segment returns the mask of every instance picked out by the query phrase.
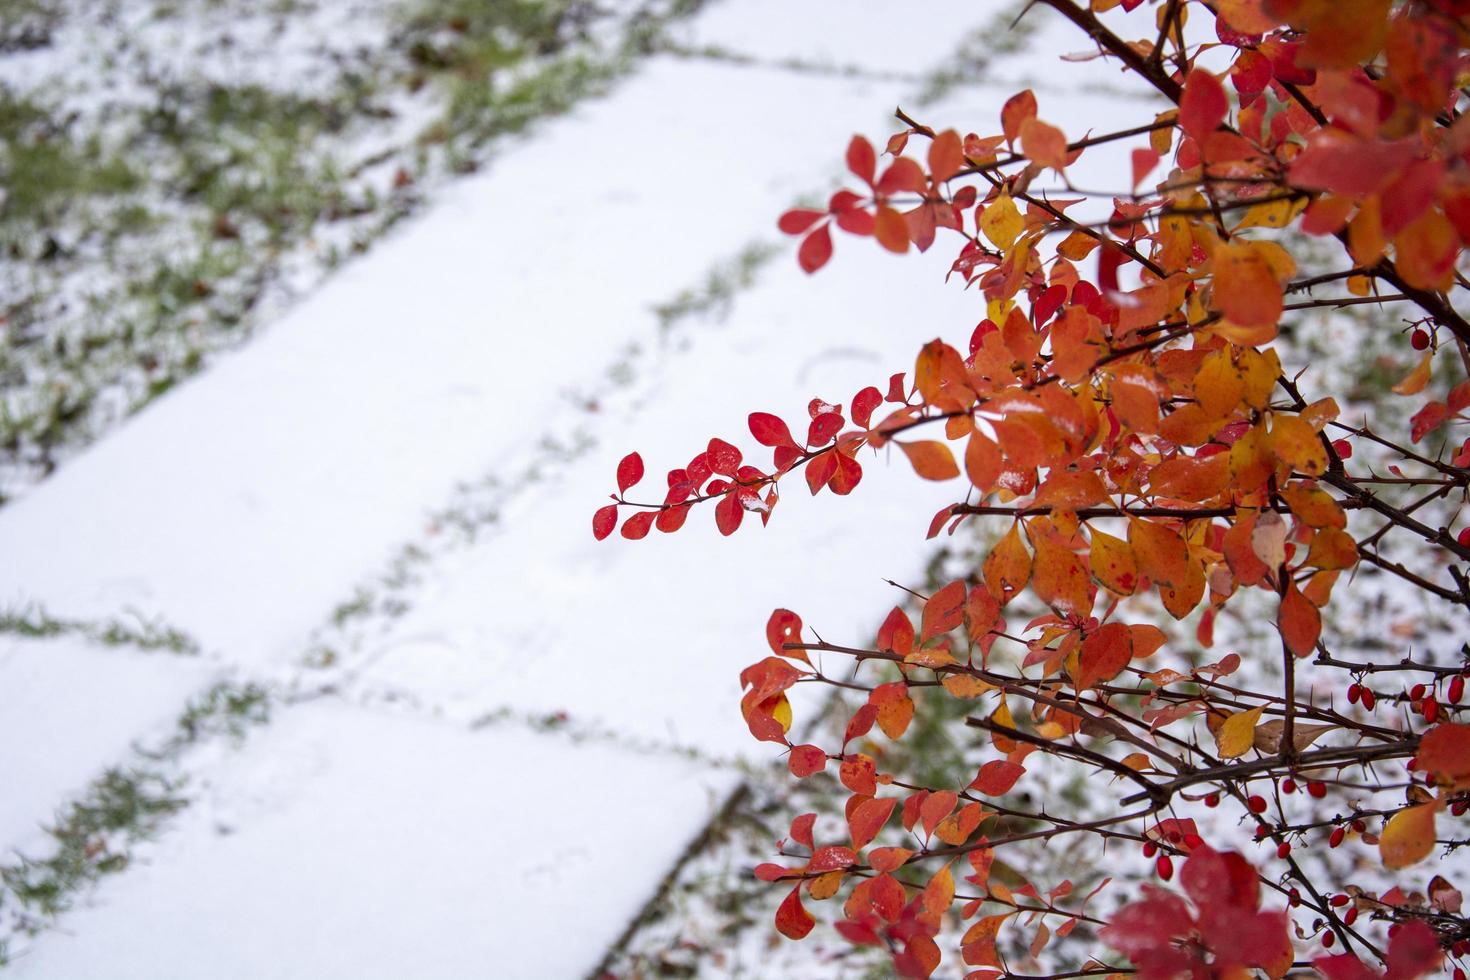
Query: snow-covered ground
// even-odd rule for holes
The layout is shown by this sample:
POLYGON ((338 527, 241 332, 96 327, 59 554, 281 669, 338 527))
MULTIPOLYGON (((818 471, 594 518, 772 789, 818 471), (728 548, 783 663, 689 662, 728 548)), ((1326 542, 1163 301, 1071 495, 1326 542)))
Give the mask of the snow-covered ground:
MULTIPOLYGON (((963 336, 980 316, 975 297, 938 288, 946 250, 899 261, 849 239, 815 283, 802 276, 773 222, 783 208, 830 192, 850 133, 884 134, 891 105, 941 98, 944 116, 992 127, 1000 98, 1039 70, 1035 54, 983 54, 1014 8, 945 0, 916 18, 884 2, 727 0, 679 28, 678 43, 711 56, 656 55, 607 99, 587 103, 461 182, 242 348, 154 404, 0 513, 0 604, 79 622, 130 616, 164 624, 199 646, 194 656, 61 631, 57 636, 0 640, 0 844, 36 862, 59 846, 41 827, 94 795, 106 770, 159 773, 185 808, 151 823, 147 841, 120 824, 83 841, 82 853, 126 858, 96 887, 73 887, 54 929, 9 937, 13 972, 23 977, 568 976, 592 970, 739 780, 739 758, 768 759, 739 720, 737 671, 762 655, 764 618, 778 604, 846 630, 851 609, 880 609, 891 590, 882 578, 922 572, 914 544, 953 487, 919 487, 905 465, 873 464, 852 498, 811 501, 789 491, 770 525, 720 540, 706 511, 677 536, 594 543, 588 523, 624 452, 642 450, 654 481, 717 435, 743 443, 750 409, 795 416, 813 395, 838 403, 905 363, 927 336, 963 336), (240 692, 267 691, 261 712, 240 692)), ((1079 134, 1109 110, 1111 94, 1051 96, 1040 85, 1044 116, 1079 134)), ((44 923, 10 891, 0 904, 6 927, 44 923)))

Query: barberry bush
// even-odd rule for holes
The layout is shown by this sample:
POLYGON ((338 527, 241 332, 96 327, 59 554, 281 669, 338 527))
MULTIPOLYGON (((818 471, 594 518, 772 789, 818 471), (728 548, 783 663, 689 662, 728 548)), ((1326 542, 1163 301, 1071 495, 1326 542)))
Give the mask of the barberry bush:
POLYGON ((882 623, 875 636, 821 639, 785 608, 770 615, 767 656, 743 671, 741 711, 754 737, 782 746, 792 778, 834 775, 848 795, 841 815, 801 814, 757 876, 784 890, 774 928, 798 941, 817 926, 810 908, 834 898, 833 928, 854 945, 882 947, 899 975, 1016 976, 1016 964, 1054 963, 1050 976, 1276 976, 1313 968, 1332 980, 1417 977, 1456 966, 1470 945, 1450 855, 1470 841, 1470 729, 1462 704, 1470 648, 1448 635, 1416 653, 1370 612, 1364 637, 1332 629, 1336 603, 1360 573, 1434 606, 1463 628, 1470 605, 1470 528, 1454 529, 1469 486, 1470 333, 1461 252, 1470 239, 1469 1, 1439 0, 1036 0, 1075 25, 1083 42, 1173 107, 1109 133, 1064 133, 1023 90, 970 133, 897 114, 903 128, 881 144, 854 136, 845 153, 852 181, 822 209, 793 209, 778 218, 808 273, 827 264, 840 232, 897 253, 957 242, 948 288, 969 288, 984 313, 970 336, 924 342, 912 367, 834 404, 816 397, 800 421, 754 411, 748 425, 760 458, 716 437, 653 491, 634 492, 646 474, 636 452, 618 465, 614 498, 593 515, 597 538, 676 531, 703 504, 723 534, 774 516, 787 478, 842 496, 858 489, 872 452, 905 461, 922 480, 952 481, 956 500, 931 518, 929 538, 984 522, 992 541, 983 559, 891 611, 853 610, 882 623), (1333 317, 1349 325, 1353 345, 1413 352, 1388 405, 1343 389, 1340 371, 1284 369, 1307 333, 1333 317), (948 786, 887 766, 885 750, 925 712, 941 712, 976 751, 974 775, 948 786), (1090 866, 1119 869, 1084 892, 1070 879, 1032 880, 1025 845, 1091 845, 1090 866), (805 742, 787 694, 798 684, 831 685, 850 707, 838 737, 805 742), (1103 219, 1073 217, 1100 195, 1068 178, 1095 147, 1120 143, 1131 151, 1103 219), (1235 612, 1270 622, 1272 642, 1202 663, 1219 621, 1235 612), (1047 777, 1059 770, 1087 775, 1094 806, 1074 814, 1046 798, 1047 777), (1155 882, 1127 873, 1145 858, 1155 882))

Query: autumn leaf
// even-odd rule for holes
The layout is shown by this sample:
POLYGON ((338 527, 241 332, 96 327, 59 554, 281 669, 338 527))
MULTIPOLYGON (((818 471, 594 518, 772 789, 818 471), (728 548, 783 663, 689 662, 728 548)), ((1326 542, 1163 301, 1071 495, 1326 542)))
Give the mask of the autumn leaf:
POLYGON ((1387 820, 1379 839, 1380 855, 1385 868, 1395 870, 1414 865, 1429 855, 1435 847, 1435 813, 1438 803, 1427 803, 1402 809, 1387 820))
POLYGON ((1236 758, 1243 755, 1253 747, 1255 728, 1265 707, 1259 707, 1246 711, 1237 712, 1227 717, 1215 735, 1217 743, 1217 754, 1222 758, 1236 758))
POLYGON ((800 900, 800 885, 791 891, 778 908, 775 918, 776 927, 780 933, 790 939, 800 940, 811 932, 815 924, 815 920, 805 909, 800 900))
POLYGON ((1314 651, 1321 629, 1321 613, 1297 588, 1294 582, 1287 581, 1287 590, 1281 600, 1278 623, 1284 641, 1288 649, 1298 657, 1306 657, 1314 651))
POLYGON ((939 481, 951 479, 958 476, 960 471, 948 446, 940 441, 895 442, 906 455, 916 474, 925 479, 939 481))
POLYGON ((1026 771, 1023 766, 1006 760, 992 760, 982 765, 976 777, 968 787, 988 796, 1000 796, 1006 794, 1026 771))

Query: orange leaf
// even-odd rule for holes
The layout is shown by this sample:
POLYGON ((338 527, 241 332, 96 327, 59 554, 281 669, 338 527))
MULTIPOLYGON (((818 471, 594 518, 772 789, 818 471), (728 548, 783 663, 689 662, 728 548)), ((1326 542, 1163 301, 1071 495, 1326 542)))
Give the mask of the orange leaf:
POLYGON ((1288 581, 1286 594, 1282 597, 1279 615, 1279 626, 1287 648, 1298 657, 1308 656, 1314 649, 1321 630, 1320 612, 1297 588, 1294 582, 1288 581))
POLYGON ((1001 112, 1002 128, 1007 142, 1013 145, 1020 134, 1022 125, 1027 119, 1034 118, 1037 112, 1037 101, 1032 90, 1026 89, 1010 97, 1004 105, 1001 112))
POLYGON ((1215 274, 1213 292, 1215 304, 1230 322, 1240 327, 1258 327, 1275 326, 1283 309, 1282 288, 1275 272, 1261 252, 1251 242, 1231 242, 1219 246, 1214 253, 1215 274))
POLYGON ((1458 789, 1470 785, 1470 725, 1445 723, 1434 727, 1423 736, 1416 755, 1418 768, 1430 772, 1438 782, 1458 789))
POLYGON ((885 204, 877 208, 875 219, 874 235, 882 246, 890 251, 902 254, 908 250, 910 242, 907 223, 900 213, 885 204))
POLYGON ((868 858, 870 866, 876 871, 886 874, 896 870, 904 864, 914 854, 912 850, 900 847, 884 847, 876 849, 870 853, 868 858))
POLYGON ((887 822, 898 802, 895 798, 862 800, 848 815, 848 824, 853 849, 859 851, 868 845, 887 822))
POLYGON ((1064 615, 1085 616, 1091 612, 1093 601, 1087 566, 1079 555, 1043 537, 1036 545, 1036 557, 1032 583, 1037 596, 1064 615))
POLYGON ((906 685, 900 681, 878 686, 871 692, 869 702, 878 708, 877 724, 889 739, 899 739, 909 725, 914 715, 914 704, 908 694, 906 685))
POLYGON ((1098 628, 1083 640, 1075 683, 1079 693, 1089 689, 1101 682, 1113 679, 1127 667, 1134 654, 1131 631, 1127 625, 1120 623, 1109 623, 1098 628))
POLYGON ((949 447, 941 442, 931 440, 910 442, 906 443, 895 440, 896 444, 902 449, 917 474, 924 479, 939 481, 953 478, 959 476, 959 469, 949 447))
POLYGON ((1002 470, 1003 462, 999 449, 993 441, 977 431, 970 437, 965 454, 965 465, 966 475, 974 486, 983 493, 993 490, 1002 470))
POLYGON ((1177 587, 1184 587, 1188 573, 1189 555, 1186 543, 1179 533, 1159 522, 1130 518, 1128 524, 1128 538, 1140 572, 1156 582, 1177 587))
POLYGON ((1032 569, 1032 558, 1022 542, 1016 524, 1011 529, 984 561, 983 574, 988 591, 1004 604, 1017 592, 1025 587, 1030 578, 1032 569))
POLYGON ((1045 167, 1053 168, 1059 172, 1065 169, 1068 154, 1066 138, 1061 130, 1034 117, 1022 121, 1019 132, 1024 154, 1035 163, 1045 167))

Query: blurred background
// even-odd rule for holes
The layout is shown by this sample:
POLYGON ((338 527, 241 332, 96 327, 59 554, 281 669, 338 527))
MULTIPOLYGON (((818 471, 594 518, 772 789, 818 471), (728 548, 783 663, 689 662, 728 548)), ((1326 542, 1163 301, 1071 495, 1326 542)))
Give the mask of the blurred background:
MULTIPOLYGON (((763 656, 765 617, 786 605, 831 639, 865 639, 901 594, 885 578, 921 588, 974 561, 973 532, 921 547, 930 516, 956 492, 876 462, 852 498, 786 496, 770 523, 723 540, 701 511, 678 536, 594 543, 589 524, 625 452, 641 451, 654 487, 717 436, 745 446, 748 411, 798 417, 810 397, 837 403, 901 370, 934 335, 960 344, 983 315, 983 299, 942 283, 957 242, 899 260, 847 238, 830 267, 808 280, 774 221, 786 207, 823 202, 842 182, 842 151, 854 131, 885 138, 895 104, 935 126, 993 133, 1003 99, 1026 86, 1070 137, 1152 117, 1161 107, 1101 62, 1058 58, 1086 45, 1044 10, 967 0, 614 0, 0 0, 0 965, 14 977, 271 977, 884 976, 885 965, 823 929, 798 946, 771 933, 775 894, 748 876, 801 809, 841 810, 835 782, 814 779, 793 790, 773 747, 752 742, 739 714, 739 669, 763 656)), ((1398 378, 1411 353, 1364 350, 1325 328, 1283 360, 1336 354, 1365 399, 1398 378)), ((965 752, 936 723, 903 748, 938 772, 966 770, 965 752)), ((1088 157, 1102 171, 1127 159, 1122 146, 1088 157)), ((822 704, 798 702, 798 724, 821 724, 822 704)), ((1405 636, 1437 623, 1401 609, 1405 636)), ((1081 808, 1087 787, 1058 785, 1081 808)))

